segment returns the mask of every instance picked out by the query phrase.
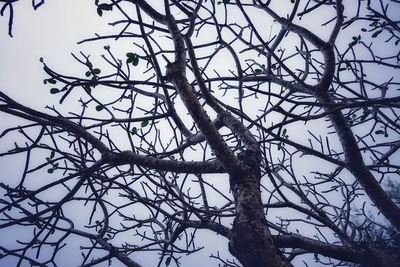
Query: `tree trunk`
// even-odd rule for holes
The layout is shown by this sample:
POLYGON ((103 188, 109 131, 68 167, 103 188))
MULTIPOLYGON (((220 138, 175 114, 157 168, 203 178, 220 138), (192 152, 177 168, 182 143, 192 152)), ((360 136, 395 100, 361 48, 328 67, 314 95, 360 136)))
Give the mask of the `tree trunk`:
POLYGON ((260 190, 260 171, 258 162, 255 155, 247 151, 239 154, 239 158, 246 167, 246 171, 243 173, 231 178, 231 185, 233 190, 233 194, 236 206, 236 214, 230 236, 229 251, 241 262, 244 267, 286 267, 291 265, 276 247, 275 247, 263 213, 260 190))

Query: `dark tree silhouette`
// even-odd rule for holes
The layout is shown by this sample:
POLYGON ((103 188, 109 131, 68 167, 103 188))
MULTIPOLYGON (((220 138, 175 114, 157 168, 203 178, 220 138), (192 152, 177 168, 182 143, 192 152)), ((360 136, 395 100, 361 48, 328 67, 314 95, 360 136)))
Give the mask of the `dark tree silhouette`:
MULTIPOLYGON (((0 243, 0 261, 16 256, 18 266, 66 266, 59 257, 73 244, 80 244, 76 254, 67 256, 80 258, 81 266, 91 266, 116 259, 127 266, 139 266, 140 252, 155 253, 154 261, 143 266, 179 266, 183 257, 196 253, 208 244, 202 238, 210 232, 226 238, 231 257, 215 251, 210 255, 218 266, 276 267, 297 265, 301 263, 334 266, 400 266, 399 149, 399 46, 400 36, 398 16, 399 1, 286 0, 282 1, 240 0, 169 0, 148 2, 144 0, 96 0, 97 13, 105 19, 111 12, 122 17, 111 24, 116 30, 114 35, 99 35, 80 41, 100 44, 99 53, 73 55, 82 76, 62 74, 62 65, 50 66, 42 59, 43 67, 48 76, 44 82, 60 103, 48 106, 46 113, 29 108, 29 103, 19 103, 0 91, 0 111, 14 120, 14 125, 2 131, 0 159, 6 164, 20 163, 21 175, 17 177, 1 177, 1 231, 22 231, 26 233, 15 245, 0 243)), ((1 12, 10 11, 9 32, 11 36, 13 21, 13 1, 2 1, 4 5, 1 12)), ((45 1, 32 1, 35 9, 45 1)))

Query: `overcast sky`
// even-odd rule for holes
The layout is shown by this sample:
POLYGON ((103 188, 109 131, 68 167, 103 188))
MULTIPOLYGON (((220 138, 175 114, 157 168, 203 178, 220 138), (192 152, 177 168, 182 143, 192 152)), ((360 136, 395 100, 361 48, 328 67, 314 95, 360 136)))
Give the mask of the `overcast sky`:
MULTIPOLYGON (((111 33, 113 28, 106 24, 111 21, 109 13, 101 18, 97 14, 94 1, 70 0, 52 0, 45 3, 37 11, 33 11, 30 1, 19 1, 14 4, 14 20, 13 33, 14 37, 10 38, 7 33, 8 13, 4 17, 0 17, 0 90, 16 100, 31 107, 44 111, 46 105, 56 105, 59 109, 64 108, 58 105, 58 96, 49 94, 49 87, 43 84, 43 80, 47 77, 39 60, 42 56, 48 65, 65 73, 74 73, 78 63, 71 57, 71 52, 76 54, 80 51, 97 54, 101 54, 102 50, 94 52, 90 49, 103 46, 88 44, 78 45, 77 42, 87 37, 92 37, 96 33, 111 33)), ((216 261, 209 258, 210 253, 220 250, 227 252, 227 240, 219 236, 205 234, 200 239, 207 248, 194 256, 182 261, 183 266, 198 267, 205 266, 208 264, 215 265, 216 261), (212 236, 212 240, 208 239, 212 236)), ((9 162, 0 160, 1 175, 0 182, 12 183, 12 177, 19 177, 21 171, 10 167, 9 162), (5 181, 5 176, 11 180, 5 181)), ((13 228, 14 230, 2 234, 0 243, 9 245, 18 238, 24 239, 27 232, 19 228, 13 228)), ((81 260, 80 254, 75 251, 76 258, 69 255, 68 248, 59 256, 64 258, 62 267, 76 266, 81 260)), ((139 253, 131 258, 144 266, 153 266, 156 255, 148 255, 139 253)), ((0 132, 15 122, 13 117, 0 113, 0 132)), ((8 258, 0 260, 0 266, 14 266, 18 258, 8 258)), ((114 267, 121 266, 115 258, 112 265, 114 267)), ((7 141, 3 137, 1 145, 3 149, 7 141)), ((79 241, 69 249, 78 249, 79 241)), ((125 48, 120 48, 125 52, 125 48)), ((11 139, 9 144, 13 144, 11 139)), ((15 166, 19 165, 14 162, 15 166)))
MULTIPOLYGON (((96 33, 108 33, 113 32, 111 27, 106 24, 113 20, 108 16, 98 17, 94 1, 70 0, 49 0, 34 13, 30 1, 21 0, 14 4, 15 17, 14 17, 13 38, 8 37, 7 32, 8 15, 0 18, 0 90, 22 103, 26 103, 31 107, 43 110, 46 105, 57 105, 59 96, 49 94, 49 87, 43 85, 43 79, 47 78, 38 59, 42 56, 47 64, 66 73, 74 73, 77 66, 76 62, 71 56, 71 52, 76 53, 82 50, 89 53, 96 47, 103 47, 98 45, 88 44, 78 45, 77 42, 96 33)), ((193 267, 210 265, 215 266, 217 261, 208 259, 209 254, 219 248, 226 253, 227 240, 220 237, 215 237, 209 240, 206 234, 204 245, 208 246, 210 250, 205 250, 194 258, 186 259, 191 262, 187 265, 183 262, 183 266, 193 267)), ((11 117, 0 113, 0 132, 6 127, 11 117)), ((0 165, 2 172, 10 177, 17 174, 17 170, 0 165)), ((139 259, 133 256, 134 260, 146 266, 150 266, 144 256, 139 259)), ((8 233, 8 237, 3 236, 3 240, 15 238, 14 233, 8 233)), ((66 259, 64 267, 71 267, 71 262, 66 259)), ((4 263, 0 261, 1 266, 11 266, 8 262, 4 263)), ((125 47, 120 50, 126 51, 125 47)))

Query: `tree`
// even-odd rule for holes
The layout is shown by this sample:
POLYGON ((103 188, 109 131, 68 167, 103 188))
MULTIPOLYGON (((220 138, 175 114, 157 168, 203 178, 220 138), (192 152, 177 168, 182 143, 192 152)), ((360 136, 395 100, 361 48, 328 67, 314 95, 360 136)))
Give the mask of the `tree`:
MULTIPOLYGON (((19 266, 29 263, 33 266, 59 266, 59 255, 74 243, 80 244, 81 266, 91 266, 116 259, 127 266, 143 266, 137 262, 141 252, 157 253, 151 266, 179 266, 183 256, 197 253, 202 247, 196 243, 208 231, 226 238, 232 259, 213 252, 212 257, 221 266, 289 266, 300 263, 336 266, 399 266, 400 207, 398 202, 399 154, 399 65, 399 22, 393 17, 399 1, 310 1, 169 0, 153 2, 142 0, 95 1, 97 14, 105 18, 110 14, 118 14, 122 17, 111 24, 121 29, 112 35, 98 35, 80 42, 98 42, 104 49, 100 57, 83 53, 74 56, 82 75, 63 74, 41 58, 47 77, 44 82, 60 102, 47 107, 48 113, 34 110, 0 92, 0 111, 17 118, 15 125, 4 130, 0 137, 13 142, 0 155, 5 164, 23 159, 20 177, 1 178, 1 231, 28 231, 13 248, 1 243, 2 258, 17 257, 19 266), (117 47, 128 40, 130 47, 122 53, 117 47)), ((10 9, 9 32, 11 36, 13 21, 13 1, 6 1, 1 12, 10 9)), ((32 1, 35 9, 44 3, 32 1)))

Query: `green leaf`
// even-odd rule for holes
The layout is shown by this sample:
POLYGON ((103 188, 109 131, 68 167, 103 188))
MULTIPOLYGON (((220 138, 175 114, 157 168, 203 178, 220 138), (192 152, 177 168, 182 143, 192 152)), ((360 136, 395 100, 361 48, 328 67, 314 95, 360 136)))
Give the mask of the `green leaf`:
POLYGON ((364 28, 361 28, 362 33, 363 32, 366 32, 368 30, 364 28))
POLYGON ((370 24, 368 25, 370 26, 376 26, 379 20, 375 20, 370 24))
POLYGON ((129 63, 127 64, 132 63, 133 66, 137 66, 139 62, 139 58, 137 54, 135 53, 130 52, 126 54, 127 58, 127 63, 129 63))
POLYGON ((97 110, 95 111, 100 111, 104 109, 104 106, 102 105, 97 105, 95 109, 97 110))
POLYGON ((131 130, 131 134, 133 135, 137 133, 137 128, 135 127, 134 126, 131 130))
POLYGON ((56 94, 60 92, 61 91, 57 88, 51 88, 50 91, 51 94, 56 94))
POLYGON ((102 10, 109 11, 113 10, 112 9, 112 5, 103 3, 103 4, 98 5, 98 8, 102 10))
POLYGON ((84 90, 89 94, 91 94, 91 87, 87 84, 85 85, 83 85, 84 90))
POLYGON ((101 73, 101 70, 99 68, 95 68, 94 70, 93 68, 93 73, 97 75, 101 73))
POLYGON ((383 30, 379 30, 375 32, 374 32, 372 36, 372 38, 376 38, 382 31, 383 30))
POLYGON ((397 41, 396 39, 395 46, 397 46, 399 44, 400 40, 399 38, 397 41))
POLYGON ((382 130, 377 130, 376 129, 375 134, 383 134, 386 133, 382 130))
POLYGON ((166 267, 167 265, 168 267, 171 261, 171 257, 168 257, 166 260, 165 265, 166 263, 166 267))
POLYGON ((357 41, 352 41, 354 42, 349 43, 349 47, 351 47, 357 44, 357 41))
POLYGON ((100 17, 104 14, 103 13, 102 9, 98 8, 97 7, 97 12, 100 17))
POLYGON ((55 169, 51 168, 46 171, 50 174, 51 174, 55 171, 53 170, 55 169))
POLYGON ((137 56, 133 58, 132 63, 133 66, 137 66, 139 62, 139 60, 138 56, 137 56))
POLYGON ((48 82, 51 84, 56 84, 57 81, 55 79, 51 78, 52 79, 47 79, 47 83, 48 82))
POLYGON ((87 77, 91 76, 92 73, 89 71, 88 70, 85 74, 86 78, 87 77))
POLYGON ((360 119, 361 121, 365 121, 365 120, 368 116, 368 114, 365 114, 361 116, 360 119))
POLYGON ((55 157, 55 153, 56 152, 52 151, 51 150, 50 159, 53 159, 55 157))
POLYGON ((263 71, 260 69, 255 69, 254 72, 256 74, 261 74, 263 71))
POLYGON ((141 122, 141 126, 142 128, 146 127, 149 123, 149 121, 147 120, 145 120, 141 122))
POLYGON ((282 132, 282 136, 285 136, 287 132, 287 129, 285 127, 282 132))

